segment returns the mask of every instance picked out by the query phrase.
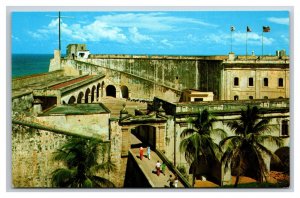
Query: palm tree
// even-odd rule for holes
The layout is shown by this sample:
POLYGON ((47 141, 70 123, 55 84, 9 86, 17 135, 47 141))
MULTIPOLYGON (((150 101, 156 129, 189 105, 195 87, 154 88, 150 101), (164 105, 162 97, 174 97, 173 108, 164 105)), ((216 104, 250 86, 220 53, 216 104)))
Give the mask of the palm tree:
POLYGON ((232 130, 235 134, 234 136, 230 136, 220 141, 220 145, 225 151, 223 155, 221 160, 224 164, 225 172, 231 165, 231 169, 236 176, 236 180, 234 186, 237 187, 239 180, 240 175, 244 174, 247 172, 261 182, 266 179, 267 173, 267 167, 264 160, 265 155, 274 157, 274 159, 279 160, 279 158, 263 145, 266 142, 280 146, 282 145, 282 138, 270 135, 274 127, 270 125, 269 126, 270 118, 262 117, 259 116, 259 110, 257 106, 252 107, 248 106, 246 110, 241 109, 241 115, 240 120, 231 121, 227 124, 232 130))
POLYGON ((109 156, 107 160, 103 159, 99 159, 100 152, 102 156, 105 156, 107 152, 107 146, 101 140, 89 139, 90 140, 85 139, 72 137, 59 149, 54 153, 54 160, 60 161, 64 163, 66 167, 55 170, 52 174, 52 186, 57 187, 85 188, 104 187, 114 187, 113 183, 107 179, 104 178, 97 175, 98 171, 105 171, 109 172, 115 169, 115 165, 111 162, 109 156), (99 160, 102 163, 98 163, 99 160))
POLYGON ((180 136, 183 139, 180 143, 180 152, 185 153, 185 158, 192 168, 193 180, 193 186, 195 181, 197 167, 202 164, 207 164, 208 166, 212 166, 212 164, 215 160, 219 161, 221 154, 221 150, 219 146, 215 143, 211 137, 212 134, 218 133, 222 138, 226 137, 226 133, 221 129, 213 129, 212 124, 215 120, 206 109, 200 112, 196 120, 192 120, 191 122, 194 126, 194 128, 190 128, 183 130, 180 136))

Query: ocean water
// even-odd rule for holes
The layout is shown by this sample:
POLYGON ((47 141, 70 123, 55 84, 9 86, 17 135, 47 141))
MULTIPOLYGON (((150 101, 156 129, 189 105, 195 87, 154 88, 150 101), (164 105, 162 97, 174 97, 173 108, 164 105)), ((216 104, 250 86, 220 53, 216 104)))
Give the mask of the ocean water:
POLYGON ((35 74, 43 73, 48 72, 49 69, 50 59, 53 58, 53 54, 12 54, 12 61, 11 59, 12 65, 11 71, 12 73, 12 78, 25 76, 35 74))

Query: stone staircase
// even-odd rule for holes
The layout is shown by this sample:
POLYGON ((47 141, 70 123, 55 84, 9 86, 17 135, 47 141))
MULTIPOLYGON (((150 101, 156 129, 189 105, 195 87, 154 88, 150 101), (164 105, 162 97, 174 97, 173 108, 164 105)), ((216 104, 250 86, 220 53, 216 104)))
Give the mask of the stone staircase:
POLYGON ((123 108, 123 104, 125 103, 126 105, 126 109, 128 112, 130 114, 134 115, 134 110, 137 109, 146 109, 147 107, 147 103, 143 102, 140 102, 130 101, 123 98, 106 97, 102 97, 100 101, 102 103, 111 111, 111 118, 119 118, 120 114, 120 112, 123 108))

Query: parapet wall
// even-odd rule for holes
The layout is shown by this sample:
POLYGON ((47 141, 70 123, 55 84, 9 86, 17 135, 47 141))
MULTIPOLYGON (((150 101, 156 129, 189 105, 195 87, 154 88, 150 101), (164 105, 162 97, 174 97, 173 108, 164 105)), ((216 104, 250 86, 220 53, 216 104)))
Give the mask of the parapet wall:
POLYGON ((64 71, 62 70, 58 70, 56 71, 50 72, 38 74, 30 75, 18 78, 16 78, 12 79, 12 89, 17 89, 25 86, 29 84, 37 83, 42 82, 46 80, 59 77, 64 75, 64 71))
POLYGON ((167 101, 160 98, 154 97, 154 106, 158 106, 158 104, 162 103, 162 106, 168 115, 185 114, 190 114, 197 113, 206 109, 210 111, 217 112, 224 112, 228 113, 230 111, 239 111, 242 109, 246 109, 247 105, 260 107, 264 109, 269 111, 274 110, 285 110, 289 111, 289 99, 277 99, 247 100, 239 101, 241 100, 235 101, 220 101, 198 102, 188 102, 172 103, 167 101))
MULTIPOLYGON (((12 137, 12 187, 17 188, 45 188, 52 187, 52 172, 58 168, 64 168, 64 163, 53 160, 53 155, 57 149, 61 147, 66 142, 68 138, 72 136, 72 132, 63 131, 65 133, 59 133, 53 132, 53 128, 45 126, 42 127, 46 130, 41 130, 39 125, 31 123, 32 127, 29 127, 17 124, 13 124, 12 137)), ((120 134, 115 133, 111 135, 113 141, 113 145, 109 145, 110 149, 106 150, 110 153, 111 160, 116 166, 116 170, 110 173, 104 172, 98 172, 99 175, 110 180, 118 187, 123 187, 126 163, 120 156, 120 147, 121 138, 119 138, 120 134)), ((99 159, 107 159, 107 154, 104 155, 100 154, 99 159)), ((111 144, 109 141, 105 144, 111 144)), ((78 135, 74 136, 78 138, 78 135)))
POLYGON ((51 174, 54 170, 58 168, 60 164, 52 160, 53 152, 63 144, 66 140, 67 136, 45 131, 24 127, 17 125, 13 125, 12 140, 12 186, 16 188, 33 187, 51 187, 51 174))

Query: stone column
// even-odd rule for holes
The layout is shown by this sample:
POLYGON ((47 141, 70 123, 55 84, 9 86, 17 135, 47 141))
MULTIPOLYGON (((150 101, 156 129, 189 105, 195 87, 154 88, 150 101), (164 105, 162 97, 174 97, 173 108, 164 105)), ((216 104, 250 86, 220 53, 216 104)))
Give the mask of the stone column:
POLYGON ((90 93, 88 96, 88 103, 91 103, 91 98, 92 94, 90 93))
POLYGON ((116 91, 116 98, 121 98, 121 92, 117 90, 116 91))
POLYGON ((97 90, 95 90, 94 93, 94 101, 92 102, 96 103, 98 101, 97 98, 97 90))
POLYGON ((85 97, 83 96, 81 100, 81 104, 82 102, 84 105, 85 101, 85 97))
POLYGON ((57 70, 60 70, 61 68, 61 54, 60 50, 54 50, 54 58, 50 60, 49 72, 57 70))
POLYGON ((128 152, 130 148, 131 144, 130 139, 130 131, 128 127, 122 127, 122 146, 121 155, 122 157, 127 156, 128 156, 128 152))
POLYGON ((160 126, 156 127, 156 149, 161 150, 159 151, 163 151, 165 150, 164 146, 165 148, 165 142, 164 144, 165 138, 164 136, 165 132, 165 126, 163 125, 164 126, 160 126))
POLYGON ((57 94, 56 97, 57 95, 57 106, 61 106, 62 105, 61 94, 57 94))

